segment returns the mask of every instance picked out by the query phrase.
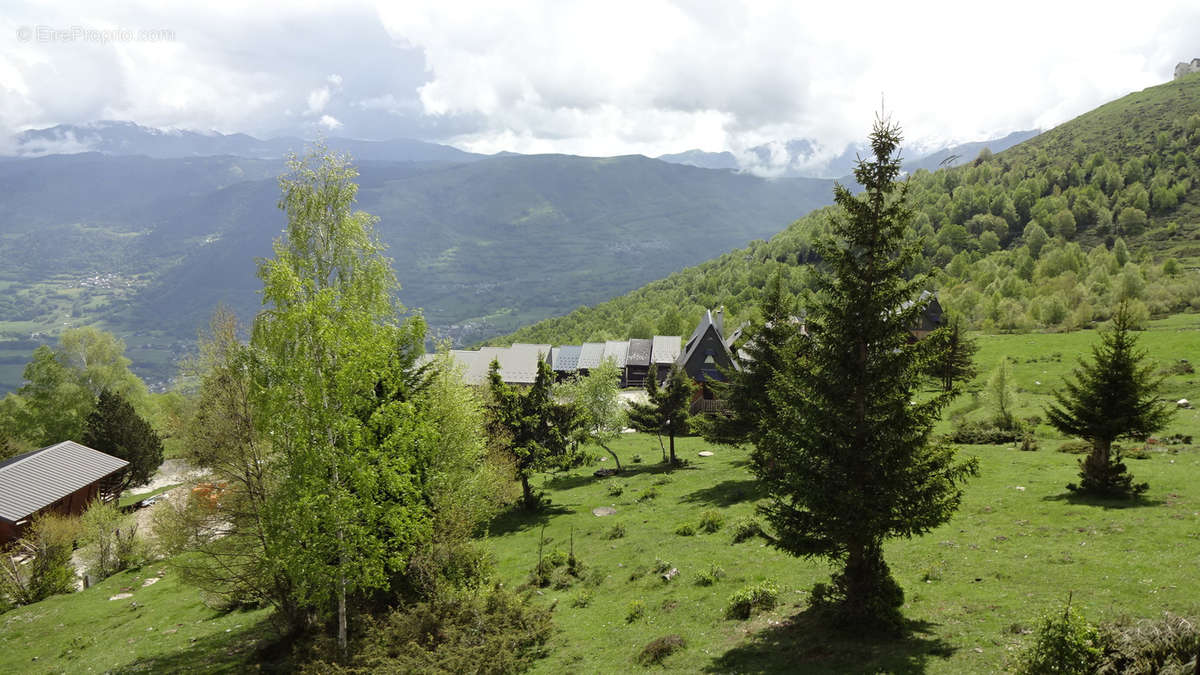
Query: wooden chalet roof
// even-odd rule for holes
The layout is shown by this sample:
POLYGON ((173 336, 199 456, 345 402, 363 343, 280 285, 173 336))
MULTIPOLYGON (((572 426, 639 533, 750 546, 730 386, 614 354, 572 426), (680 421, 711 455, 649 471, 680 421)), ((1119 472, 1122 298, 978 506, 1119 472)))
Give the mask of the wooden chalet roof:
POLYGON ((675 362, 678 358, 681 352, 681 344, 682 340, 681 336, 656 336, 653 337, 651 359, 654 364, 669 365, 675 362))
POLYGON ((652 348, 652 339, 647 339, 631 338, 628 343, 626 366, 640 366, 649 367, 652 348))
POLYGON ((118 472, 128 466, 128 462, 72 441, 65 441, 60 443, 10 458, 0 464, 0 518, 14 524, 80 489, 118 472))
POLYGON ((601 342, 596 342, 592 343, 583 343, 578 364, 578 369, 589 369, 597 367, 601 362, 604 355, 605 343, 601 342))

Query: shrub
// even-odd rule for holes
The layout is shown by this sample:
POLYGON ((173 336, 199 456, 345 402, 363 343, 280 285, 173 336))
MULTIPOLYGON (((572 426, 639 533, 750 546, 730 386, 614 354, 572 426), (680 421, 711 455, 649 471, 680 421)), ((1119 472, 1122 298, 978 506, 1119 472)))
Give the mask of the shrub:
POLYGON ((729 600, 725 614, 727 618, 748 619, 754 612, 773 610, 778 602, 779 589, 771 582, 766 581, 747 586, 732 595, 729 600))
POLYGON ((1019 446, 1018 446, 1021 451, 1034 451, 1038 450, 1038 443, 1032 432, 1026 431, 1023 435, 1019 446))
POLYGON ((721 529, 725 523, 725 516, 718 510, 714 509, 710 509, 703 512, 701 516, 699 529, 706 533, 714 533, 721 529))
POLYGON ((1058 448, 1058 452, 1069 454, 1089 454, 1092 450, 1092 446, 1089 442, 1081 440, 1071 440, 1061 444, 1058 448))
POLYGON ((661 574, 669 571, 672 567, 671 563, 657 557, 652 569, 657 574, 661 574))
POLYGON ((643 619, 646 613, 646 610, 644 602, 640 600, 635 600, 628 603, 625 619, 626 623, 631 623, 643 619))
POLYGON ((11 549, 0 554, 0 607, 6 604, 23 605, 33 603, 57 594, 75 592, 76 572, 71 562, 74 540, 80 532, 77 519, 50 513, 37 516, 20 540, 14 543, 11 549), (23 564, 19 560, 25 556, 29 563, 23 564))
POLYGON ((528 604, 513 593, 498 588, 478 596, 473 593, 448 593, 429 602, 424 602, 393 611, 379 619, 367 619, 363 635, 349 651, 353 655, 350 663, 336 665, 320 661, 310 662, 302 671, 310 673, 403 673, 482 672, 509 673, 527 671, 534 661, 547 655, 545 646, 552 633, 551 610, 528 604))
POLYGON ((137 526, 136 521, 131 515, 122 514, 116 504, 97 501, 89 506, 80 519, 84 544, 83 555, 89 575, 99 580, 126 569, 139 565, 145 557, 144 548, 136 537, 137 526))
POLYGON ((1024 655, 1018 667, 1018 672, 1031 675, 1047 673, 1093 673, 1099 663, 1102 653, 1098 646, 1099 632, 1068 604, 1062 613, 1054 612, 1043 617, 1036 631, 1035 642, 1024 655))
POLYGON ((612 526, 606 533, 605 537, 610 540, 622 538, 625 536, 626 532, 624 524, 620 522, 616 522, 612 526))
POLYGON ((607 490, 608 494, 613 497, 618 497, 623 493, 624 487, 622 484, 613 483, 608 485, 607 490))
POLYGON ((1023 428, 1019 424, 1007 429, 997 426, 991 422, 962 422, 947 437, 952 443, 983 445, 996 445, 1016 442, 1021 439, 1024 432, 1023 428))
POLYGON ((686 647, 686 641, 679 635, 673 634, 657 638, 646 644, 634 661, 643 666, 660 665, 664 659, 674 653, 686 647))
POLYGON ((1159 370, 1156 374, 1165 376, 1191 374, 1194 374, 1195 370, 1188 360, 1182 359, 1159 370))
POLYGON ((659 492, 657 488, 652 486, 642 492, 641 494, 637 499, 638 502, 651 501, 659 496, 659 492))
POLYGON ((658 486, 666 485, 672 483, 672 479, 669 475, 664 475, 656 479, 653 483, 653 485, 658 486))
POLYGON ((709 568, 698 573, 695 583, 700 586, 709 586, 713 585, 718 581, 725 576, 725 571, 714 563, 712 563, 709 568))
POLYGON ((1130 625, 1111 625, 1100 628, 1100 642, 1105 650, 1100 665, 1096 672, 1105 675, 1120 673, 1195 673, 1197 665, 1197 657, 1200 652, 1200 631, 1195 620, 1167 613, 1159 620, 1142 620, 1130 625))
POLYGON ((736 544, 741 542, 762 535, 762 531, 761 526, 757 520, 752 517, 747 516, 739 519, 732 524, 731 528, 733 535, 732 542, 736 544))
POLYGON ((571 599, 571 607, 582 608, 587 607, 590 603, 593 595, 591 591, 587 589, 582 589, 571 599))
POLYGON ((696 528, 689 523, 685 523, 678 526, 675 530, 675 534, 681 536, 692 536, 696 534, 696 528))
POLYGON ((640 454, 636 454, 631 457, 631 462, 635 464, 639 464, 643 462, 643 458, 640 454))

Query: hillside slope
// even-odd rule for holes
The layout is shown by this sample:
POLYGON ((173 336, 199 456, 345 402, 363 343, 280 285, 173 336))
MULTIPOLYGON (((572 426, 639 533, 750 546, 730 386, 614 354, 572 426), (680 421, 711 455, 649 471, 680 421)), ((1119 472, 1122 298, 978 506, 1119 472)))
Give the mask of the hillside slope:
MULTIPOLYGON (((1074 329, 1107 318, 1113 304, 1124 298, 1140 304, 1143 311, 1157 315, 1200 308, 1200 115, 1200 73, 1123 97, 998 154, 985 152, 967 165, 933 172, 918 169, 909 179, 909 197, 916 210, 910 235, 919 239, 924 253, 913 272, 931 272, 930 287, 940 291, 943 304, 976 327, 993 330, 1074 329)), ((676 334, 706 307, 724 305, 735 320, 753 317, 764 282, 774 272, 782 273, 795 293, 805 289, 805 262, 813 262, 812 244, 835 212, 829 207, 804 216, 769 241, 757 242, 677 273, 611 301, 532 325, 493 342, 520 341, 563 343, 644 335, 649 332, 676 334)))

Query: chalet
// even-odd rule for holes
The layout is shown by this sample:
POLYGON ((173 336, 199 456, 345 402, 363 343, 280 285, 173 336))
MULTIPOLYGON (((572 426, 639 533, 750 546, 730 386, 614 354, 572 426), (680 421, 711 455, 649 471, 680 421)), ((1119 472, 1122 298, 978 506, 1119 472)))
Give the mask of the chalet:
POLYGON ((625 381, 627 387, 644 387, 649 372, 651 360, 652 343, 650 339, 632 338, 628 341, 625 371, 625 381))
POLYGON ((726 380, 724 371, 736 369, 737 365, 727 341, 722 334, 723 324, 722 312, 718 310, 715 318, 711 311, 706 311, 692 335, 685 344, 676 362, 678 366, 703 388, 705 382, 726 380))
POLYGON ((129 462, 71 441, 63 442, 0 461, 0 546, 21 536, 24 528, 39 514, 52 512, 67 515, 79 515, 96 499, 108 500, 115 498, 120 473, 128 466, 129 462))
POLYGON ((657 369, 657 376, 659 383, 664 382, 669 375, 670 368, 678 359, 681 353, 681 346, 682 340, 681 336, 655 336, 652 341, 651 358, 651 366, 657 369))
MULTIPOLYGON (((941 327, 943 323, 943 309, 936 294, 929 291, 923 291, 917 300, 918 304, 924 304, 924 309, 919 318, 917 325, 911 329, 912 337, 919 341, 935 330, 941 327)), ((911 301, 902 304, 904 308, 911 306, 911 301)))

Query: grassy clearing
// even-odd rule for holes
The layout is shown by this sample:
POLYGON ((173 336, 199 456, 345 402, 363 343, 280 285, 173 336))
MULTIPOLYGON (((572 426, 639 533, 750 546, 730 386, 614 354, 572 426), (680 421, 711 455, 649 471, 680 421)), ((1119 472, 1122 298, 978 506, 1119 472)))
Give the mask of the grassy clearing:
POLYGON ((180 483, 174 483, 151 491, 135 493, 132 491, 128 491, 119 498, 118 502, 118 506, 122 508, 129 506, 137 502, 166 492, 182 484, 180 483))
POLYGON ((270 610, 221 613, 204 606, 199 590, 181 583, 166 566, 149 566, 120 573, 84 591, 54 598, 0 615, 0 673, 161 672, 243 672, 256 669, 256 646, 271 634, 266 621, 270 610), (165 573, 157 583, 143 587, 145 579, 158 576, 160 571, 165 573), (132 593, 132 598, 109 600, 118 593, 132 593))

